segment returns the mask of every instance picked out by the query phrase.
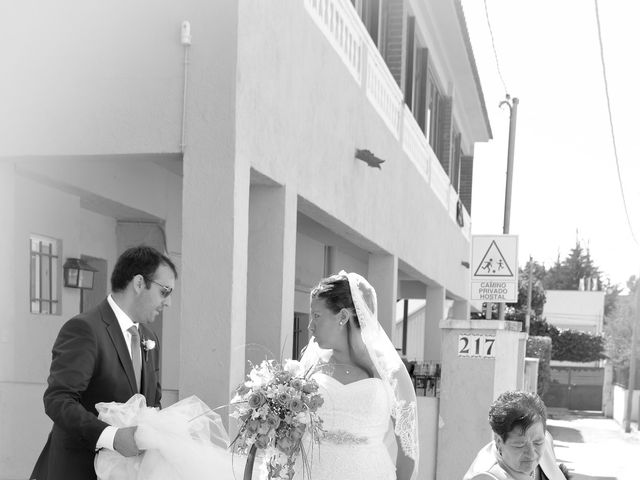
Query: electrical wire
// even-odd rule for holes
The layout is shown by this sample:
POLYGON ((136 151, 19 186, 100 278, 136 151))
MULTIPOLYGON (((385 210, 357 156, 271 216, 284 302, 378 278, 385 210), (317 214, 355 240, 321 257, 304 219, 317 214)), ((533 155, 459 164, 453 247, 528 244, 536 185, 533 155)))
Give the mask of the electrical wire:
POLYGON ((601 61, 607 105, 609 122, 617 173, 619 186, 627 222, 631 235, 635 243, 640 245, 635 234, 631 223, 626 200, 621 176, 618 153, 612 114, 610 97, 607 77, 605 60, 598 4, 598 0, 594 0, 595 4, 595 12, 596 18, 601 61))
POLYGON ((490 34, 492 46, 498 74, 502 84, 505 91, 505 95, 509 98, 508 90, 502 74, 498 57, 497 51, 495 46, 495 42, 492 28, 489 16, 487 4, 487 0, 484 0, 484 6, 486 19, 490 34))

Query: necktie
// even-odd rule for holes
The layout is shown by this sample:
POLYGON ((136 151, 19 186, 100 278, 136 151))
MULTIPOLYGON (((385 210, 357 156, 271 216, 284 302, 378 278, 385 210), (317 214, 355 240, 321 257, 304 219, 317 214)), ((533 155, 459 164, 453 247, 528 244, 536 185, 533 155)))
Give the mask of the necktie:
POLYGON ((134 372, 135 374, 137 390, 139 393, 141 385, 141 371, 142 363, 140 343, 140 338, 138 330, 135 325, 129 328, 128 330, 131 334, 131 353, 134 372))

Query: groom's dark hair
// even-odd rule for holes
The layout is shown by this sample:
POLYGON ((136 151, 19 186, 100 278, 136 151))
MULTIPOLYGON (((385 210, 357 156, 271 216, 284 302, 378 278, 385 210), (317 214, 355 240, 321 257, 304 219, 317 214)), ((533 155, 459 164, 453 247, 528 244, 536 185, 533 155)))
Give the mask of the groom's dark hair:
POLYGON ((150 287, 150 280, 160 265, 165 265, 170 268, 177 279, 177 271, 174 264, 168 257, 152 247, 141 245, 126 250, 118 259, 111 276, 111 283, 112 291, 116 292, 124 290, 132 279, 139 274, 143 276, 145 280, 146 288, 150 287))
POLYGON ((360 326, 351 293, 349 282, 346 276, 338 274, 322 279, 316 287, 312 290, 310 295, 312 299, 315 298, 323 299, 327 308, 336 315, 341 309, 345 308, 352 311, 354 315, 354 319, 358 327, 360 326))

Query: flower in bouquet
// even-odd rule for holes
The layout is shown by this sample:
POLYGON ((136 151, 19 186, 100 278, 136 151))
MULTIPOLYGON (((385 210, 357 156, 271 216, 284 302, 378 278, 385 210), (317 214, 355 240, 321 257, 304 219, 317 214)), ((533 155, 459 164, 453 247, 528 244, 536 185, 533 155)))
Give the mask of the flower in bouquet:
POLYGON ((296 458, 302 458, 304 462, 307 457, 303 443, 304 434, 309 435, 310 445, 319 442, 323 432, 322 421, 317 412, 323 401, 322 397, 318 392, 318 385, 315 380, 308 378, 299 362, 288 360, 283 364, 271 360, 265 361, 253 367, 245 382, 238 387, 232 403, 236 408, 232 415, 239 420, 239 432, 232 444, 235 452, 246 454, 253 448, 264 450, 268 475, 269 479, 289 480, 293 477, 296 458))

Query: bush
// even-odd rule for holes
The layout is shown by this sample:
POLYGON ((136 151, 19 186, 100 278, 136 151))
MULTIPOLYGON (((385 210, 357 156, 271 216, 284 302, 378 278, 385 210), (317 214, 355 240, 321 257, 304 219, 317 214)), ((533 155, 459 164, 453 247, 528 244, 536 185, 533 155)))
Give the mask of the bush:
POLYGON ((552 359, 562 361, 585 362, 596 361, 605 358, 604 351, 605 348, 604 337, 574 330, 562 330, 554 339, 552 336, 552 359))
POLYGON ((558 330, 555 326, 551 325, 544 320, 536 320, 531 323, 530 331, 530 335, 549 337, 552 341, 552 346, 551 359, 561 361, 588 362, 606 358, 605 351, 605 340, 603 336, 575 330, 558 330))
POLYGON ((551 380, 550 359, 551 361, 552 342, 550 337, 546 336, 529 336, 527 340, 526 357, 539 358, 539 364, 537 388, 538 395, 543 396, 548 390, 551 380))

